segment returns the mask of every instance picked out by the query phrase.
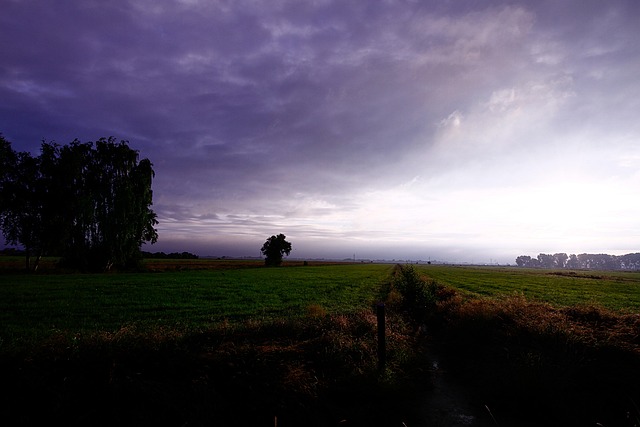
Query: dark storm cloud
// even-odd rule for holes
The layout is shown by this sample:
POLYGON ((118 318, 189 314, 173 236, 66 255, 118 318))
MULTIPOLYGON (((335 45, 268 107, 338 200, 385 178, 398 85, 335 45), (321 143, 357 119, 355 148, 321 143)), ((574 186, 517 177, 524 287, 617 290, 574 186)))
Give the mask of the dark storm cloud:
MULTIPOLYGON (((505 178, 530 184, 540 179, 536 168, 557 174, 558 166, 547 162, 541 152, 558 152, 558 138, 567 146, 595 145, 608 127, 615 128, 613 161, 634 165, 634 160, 618 157, 640 133, 636 118, 639 105, 637 22, 639 7, 632 1, 503 2, 499 1, 237 1, 76 1, 48 2, 1 0, 0 27, 0 130, 18 149, 37 151, 42 138, 65 144, 75 138, 87 141, 110 135, 127 140, 155 165, 154 208, 160 216, 160 238, 180 240, 204 247, 212 240, 236 245, 284 229, 310 239, 365 239, 369 235, 442 239, 450 230, 435 230, 429 235, 411 229, 411 224, 449 228, 453 225, 432 213, 458 204, 446 196, 472 187, 504 185, 505 178), (385 222, 368 221, 379 215, 385 222)), ((596 157, 588 150, 584 165, 596 157)), ((444 218, 457 218, 458 213, 443 213, 444 218)))

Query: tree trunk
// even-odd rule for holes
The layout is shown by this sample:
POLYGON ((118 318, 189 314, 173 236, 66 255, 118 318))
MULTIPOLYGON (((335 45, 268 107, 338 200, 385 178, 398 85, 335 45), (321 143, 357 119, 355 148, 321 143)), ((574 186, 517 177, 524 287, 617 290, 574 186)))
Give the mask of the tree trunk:
POLYGON ((36 272, 39 266, 39 263, 41 259, 42 255, 41 253, 38 253, 34 262, 33 268, 33 272, 36 272))

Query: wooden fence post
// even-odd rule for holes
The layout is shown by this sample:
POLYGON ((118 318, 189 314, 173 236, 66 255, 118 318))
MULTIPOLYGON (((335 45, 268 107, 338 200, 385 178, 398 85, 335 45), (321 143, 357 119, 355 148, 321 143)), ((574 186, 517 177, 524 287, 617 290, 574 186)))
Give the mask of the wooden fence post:
POLYGON ((385 324, 385 303, 377 303, 377 316, 378 338, 378 370, 381 372, 385 370, 386 364, 386 347, 385 324))

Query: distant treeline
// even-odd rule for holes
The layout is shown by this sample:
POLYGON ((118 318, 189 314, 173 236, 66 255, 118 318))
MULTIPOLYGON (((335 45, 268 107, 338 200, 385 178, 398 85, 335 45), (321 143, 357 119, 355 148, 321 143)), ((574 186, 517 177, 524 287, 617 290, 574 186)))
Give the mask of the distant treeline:
POLYGON ((0 251, 0 255, 7 256, 23 256, 25 255, 25 251, 21 249, 10 247, 12 248, 5 248, 1 250, 0 251))
POLYGON ((142 254, 143 258, 148 259, 199 259, 198 255, 193 254, 188 252, 175 252, 167 254, 163 252, 156 252, 152 253, 143 251, 142 254))
POLYGON ((516 257, 516 264, 521 267, 551 268, 564 269, 584 269, 607 270, 640 270, 640 253, 632 253, 620 256, 605 254, 589 254, 585 253, 576 255, 575 254, 567 255, 566 253, 546 254, 541 253, 536 258, 524 255, 516 257))

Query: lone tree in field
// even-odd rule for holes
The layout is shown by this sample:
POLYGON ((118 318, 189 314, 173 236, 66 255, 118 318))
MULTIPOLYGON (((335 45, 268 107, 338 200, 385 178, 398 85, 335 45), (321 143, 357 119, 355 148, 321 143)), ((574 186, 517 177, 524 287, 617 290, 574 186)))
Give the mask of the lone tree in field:
POLYGON ((291 243, 286 241, 286 236, 283 234, 276 235, 269 237, 263 245, 261 249, 262 254, 265 255, 265 266, 279 266, 282 262, 283 254, 289 255, 292 249, 291 243))

